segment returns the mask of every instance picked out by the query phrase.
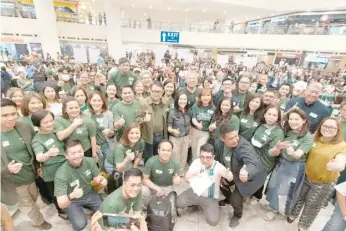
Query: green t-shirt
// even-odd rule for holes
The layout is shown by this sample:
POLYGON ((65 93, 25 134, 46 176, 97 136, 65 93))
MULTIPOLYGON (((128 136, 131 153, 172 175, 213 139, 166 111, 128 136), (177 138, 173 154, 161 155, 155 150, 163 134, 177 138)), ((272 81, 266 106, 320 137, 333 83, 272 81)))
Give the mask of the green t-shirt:
POLYGON ((26 116, 20 116, 18 120, 19 121, 23 122, 27 124, 34 129, 35 129, 35 127, 32 122, 31 118, 26 116))
POLYGON ((275 166, 277 161, 277 157, 271 155, 270 150, 275 146, 278 141, 283 141, 284 139, 284 134, 282 129, 277 126, 272 127, 268 128, 268 127, 264 125, 260 125, 256 130, 252 138, 251 142, 252 144, 255 148, 261 160, 261 161, 268 173, 272 171, 272 170, 275 166))
POLYGON ((180 92, 185 93, 187 96, 188 101, 188 105, 192 106, 193 105, 195 104, 196 100, 196 99, 198 96, 201 90, 200 88, 196 88, 194 92, 192 94, 191 92, 186 89, 188 88, 182 88, 184 89, 180 90, 180 92))
MULTIPOLYGON (((200 107, 196 105, 198 104, 194 104, 192 107, 192 119, 194 118, 198 121, 196 122, 201 122, 202 120, 202 124, 203 126, 202 131, 209 131, 209 127, 211 123, 211 120, 214 114, 215 107, 214 106, 210 107, 205 107, 202 106, 200 107)), ((194 124, 193 126, 195 127, 194 124)))
POLYGON ((172 156, 168 162, 163 164, 160 160, 158 155, 151 157, 146 163, 145 167, 143 170, 143 174, 149 176, 150 180, 155 184, 159 186, 163 186, 164 187, 173 185, 173 176, 178 176, 180 173, 180 165, 178 161, 172 156))
POLYGON ((89 157, 84 157, 79 167, 74 167, 67 161, 61 165, 61 166, 57 171, 55 176, 54 185, 54 196, 59 197, 59 196, 68 195, 73 191, 75 187, 80 187, 83 191, 83 197, 90 193, 92 189, 91 181, 92 181, 94 177, 98 176, 100 174, 100 170, 98 168, 94 159, 89 157))
POLYGON ((48 151, 55 145, 55 147, 59 149, 59 153, 56 157, 52 157, 47 161, 43 163, 42 168, 43 174, 43 178, 45 182, 49 182, 54 181, 54 179, 56 172, 61 165, 66 161, 66 159, 64 155, 64 143, 58 140, 58 139, 54 133, 46 134, 37 133, 33 139, 32 142, 32 147, 34 152, 36 156, 41 153, 42 154, 46 153, 48 151))
POLYGON ((81 106, 81 111, 83 112, 87 110, 88 110, 88 104, 84 104, 82 108, 81 106))
POLYGON ((140 107, 139 102, 134 100, 131 104, 124 104, 123 102, 119 102, 115 107, 114 106, 112 111, 114 119, 114 122, 116 122, 121 119, 122 115, 126 123, 117 131, 117 137, 119 141, 122 136, 124 131, 131 123, 135 122, 137 113, 140 109, 140 107))
POLYGON ((17 186, 30 184, 35 181, 35 174, 33 171, 32 165, 34 160, 34 156, 31 156, 22 138, 16 129, 12 129, 11 131, 7 132, 1 132, 1 138, 2 146, 6 153, 9 163, 13 160, 17 163, 22 163, 23 165, 19 173, 13 175, 14 184, 17 186))
POLYGON ((65 85, 60 87, 62 91, 64 91, 66 94, 71 92, 72 90, 72 86, 69 84, 65 85))
POLYGON ((286 98, 282 100, 278 103, 280 104, 278 105, 281 111, 285 111, 286 106, 289 100, 289 98, 286 98))
POLYGON ((324 104, 328 106, 331 106, 335 100, 336 98, 336 96, 335 95, 323 94, 321 95, 320 96, 320 101, 324 104))
POLYGON ((119 71, 115 71, 117 72, 112 72, 110 78, 108 82, 108 84, 114 84, 117 88, 117 93, 119 96, 120 92, 120 87, 123 85, 131 85, 135 82, 137 81, 137 77, 133 72, 129 72, 125 75, 121 75, 119 71))
POLYGON ((118 99, 116 99, 112 101, 108 100, 107 99, 108 109, 110 111, 112 111, 115 105, 121 101, 118 99))
POLYGON ((305 152, 304 153, 299 159, 294 158, 291 156, 287 155, 287 149, 282 149, 281 152, 281 157, 286 159, 290 161, 296 161, 305 162, 307 158, 307 154, 312 147, 313 143, 313 137, 311 133, 309 132, 302 136, 291 131, 290 132, 289 130, 284 139, 284 142, 286 142, 290 143, 292 148, 296 151, 296 150, 300 149, 305 152))
MULTIPOLYGON (((93 120, 87 117, 83 117, 83 123, 80 127, 76 128, 68 138, 73 139, 79 140, 82 144, 83 146, 84 152, 88 151, 91 147, 91 144, 90 137, 95 137, 96 135, 96 126, 93 120)), ((54 131, 55 133, 67 129, 72 123, 69 119, 65 119, 64 117, 57 117, 55 120, 54 131)))
MULTIPOLYGON (((140 139, 133 147, 127 147, 120 143, 116 144, 115 148, 112 151, 112 152, 107 155, 106 159, 108 163, 114 165, 112 166, 116 166, 116 164, 122 163, 124 160, 126 156, 126 151, 130 149, 131 149, 131 152, 134 152, 136 156, 139 154, 144 152, 145 144, 144 140, 140 139)), ((129 164, 125 167, 125 171, 133 166, 132 163, 127 163, 129 164)))
POLYGON ((254 118, 254 116, 241 114, 240 117, 240 119, 239 134, 243 137, 248 141, 251 142, 251 138, 252 138, 254 133, 259 125, 259 120, 254 118))
MULTIPOLYGON (((239 119, 236 115, 232 114, 230 119, 229 120, 230 125, 231 123, 231 127, 235 130, 239 131, 240 124, 239 119)), ((217 126, 213 133, 212 132, 212 136, 215 140, 216 139, 220 138, 220 124, 217 124, 217 126)), ((214 114, 212 121, 213 124, 215 120, 215 116, 214 114)))
POLYGON ((123 186, 122 186, 107 196, 101 205, 99 211, 102 213, 120 214, 123 213, 129 214, 132 208, 133 211, 139 211, 141 210, 142 198, 142 194, 141 190, 135 198, 125 199, 122 192, 123 188, 123 186))
POLYGON ((234 148, 230 148, 225 145, 224 144, 223 157, 223 162, 226 168, 230 169, 231 167, 231 163, 232 157, 234 150, 234 148))
POLYGON ((343 131, 344 141, 346 141, 346 121, 342 121, 342 125, 343 131))
MULTIPOLYGON (((26 85, 32 80, 26 79, 17 79, 17 83, 19 87, 21 87, 26 85)), ((29 85, 23 89, 23 91, 27 91, 31 92, 34 91, 32 84, 29 85)))
POLYGON ((240 109, 244 109, 245 105, 246 94, 247 96, 246 92, 245 94, 242 94, 239 92, 235 92, 234 91, 233 96, 236 96, 237 97, 239 101, 239 105, 240 109))
POLYGON ((106 138, 102 131, 108 128, 108 124, 105 124, 103 116, 103 114, 98 115, 94 114, 91 114, 91 118, 96 126, 96 141, 98 145, 100 145, 106 142, 107 142, 106 138))

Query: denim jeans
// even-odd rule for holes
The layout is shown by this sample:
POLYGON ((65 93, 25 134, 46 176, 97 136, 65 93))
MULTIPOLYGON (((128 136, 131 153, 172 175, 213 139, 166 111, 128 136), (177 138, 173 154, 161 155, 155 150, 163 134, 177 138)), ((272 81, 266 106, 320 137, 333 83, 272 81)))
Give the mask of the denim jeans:
POLYGON ((107 161, 107 159, 105 159, 104 164, 104 168, 106 172, 110 175, 112 174, 115 169, 115 166, 114 166, 107 161))
POLYGON ((339 206, 340 205, 336 204, 335 209, 330 219, 325 226, 322 231, 345 231, 346 227, 346 222, 342 217, 339 206))
POLYGON ((103 155, 101 159, 99 161, 101 170, 102 169, 104 169, 104 163, 108 154, 111 153, 111 150, 109 146, 108 142, 105 142, 100 145, 100 146, 102 154, 103 155))
POLYGON ((153 144, 148 144, 150 143, 145 142, 145 147, 143 156, 145 160, 147 160, 154 155, 157 155, 158 153, 158 144, 164 139, 163 135, 158 135, 160 136, 154 136, 153 139, 153 144))
POLYGON ((66 208, 65 211, 71 223, 74 230, 79 231, 83 230, 87 225, 88 218, 87 217, 83 210, 83 207, 91 210, 95 212, 98 211, 102 202, 100 195, 98 194, 92 189, 90 193, 81 198, 72 200, 72 201, 71 205, 66 208))

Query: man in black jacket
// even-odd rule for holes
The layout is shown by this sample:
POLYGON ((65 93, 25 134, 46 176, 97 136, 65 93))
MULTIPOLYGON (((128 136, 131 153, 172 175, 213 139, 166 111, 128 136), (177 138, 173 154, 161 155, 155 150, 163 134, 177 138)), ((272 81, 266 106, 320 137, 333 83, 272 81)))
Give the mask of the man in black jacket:
POLYGON ((250 196, 254 193, 264 184, 266 177, 266 173, 258 156, 250 143, 242 137, 238 135, 238 131, 234 130, 229 123, 220 125, 220 139, 216 140, 214 147, 215 149, 216 160, 217 160, 232 172, 234 177, 232 182, 229 182, 222 178, 221 190, 226 198, 228 199, 234 210, 234 214, 230 222, 230 227, 234 228, 239 225, 243 212, 243 204, 244 198, 250 196), (235 188, 232 193, 229 186, 235 183, 235 188))

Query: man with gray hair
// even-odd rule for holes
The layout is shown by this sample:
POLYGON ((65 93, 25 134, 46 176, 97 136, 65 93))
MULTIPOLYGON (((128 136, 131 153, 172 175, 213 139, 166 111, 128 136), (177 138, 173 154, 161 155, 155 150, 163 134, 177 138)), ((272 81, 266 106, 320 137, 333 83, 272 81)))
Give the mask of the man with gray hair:
POLYGON ((319 101, 319 97, 322 91, 322 84, 321 84, 317 82, 313 82, 309 84, 304 93, 304 97, 300 97, 292 99, 287 103, 285 110, 285 112, 289 111, 292 108, 297 107, 305 112, 307 116, 308 121, 310 125, 309 129, 311 133, 314 133, 318 126, 322 120, 329 116, 329 109, 324 104, 319 101))

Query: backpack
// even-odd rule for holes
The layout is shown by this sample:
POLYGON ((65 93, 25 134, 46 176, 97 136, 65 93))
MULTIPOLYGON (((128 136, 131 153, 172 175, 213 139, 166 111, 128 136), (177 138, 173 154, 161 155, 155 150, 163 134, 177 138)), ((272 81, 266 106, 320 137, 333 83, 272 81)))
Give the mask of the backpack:
POLYGON ((173 231, 176 222, 176 218, 180 216, 179 215, 178 210, 176 206, 177 198, 177 194, 174 190, 167 195, 167 196, 162 198, 158 198, 155 196, 152 198, 148 205, 147 214, 146 220, 148 228, 149 231, 173 231), (172 206, 176 207, 175 208, 176 216, 174 220, 173 221, 172 206), (171 204, 170 199, 173 195, 174 199, 174 205, 171 204))

